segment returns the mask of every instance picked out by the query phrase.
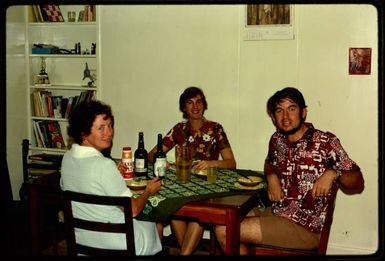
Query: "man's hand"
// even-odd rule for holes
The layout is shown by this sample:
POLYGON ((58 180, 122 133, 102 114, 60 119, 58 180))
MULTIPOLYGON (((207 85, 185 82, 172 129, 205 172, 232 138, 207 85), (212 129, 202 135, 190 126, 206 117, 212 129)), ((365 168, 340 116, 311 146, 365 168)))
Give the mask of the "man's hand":
POLYGON ((283 198, 283 193, 281 187, 280 181, 277 176, 276 174, 270 174, 267 176, 268 186, 268 194, 270 201, 274 202, 278 201, 283 198))
POLYGON ((334 180, 336 179, 337 175, 336 171, 332 169, 328 169, 330 170, 326 170, 315 182, 311 191, 312 193, 313 198, 321 196, 326 196, 329 192, 334 180))

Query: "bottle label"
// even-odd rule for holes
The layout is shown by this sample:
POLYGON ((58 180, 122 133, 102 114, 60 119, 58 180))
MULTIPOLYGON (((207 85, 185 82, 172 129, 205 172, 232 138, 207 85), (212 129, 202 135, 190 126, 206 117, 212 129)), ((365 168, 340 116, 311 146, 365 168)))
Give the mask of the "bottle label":
POLYGON ((157 158, 155 163, 154 164, 154 175, 157 177, 164 177, 166 172, 166 158, 157 158))
POLYGON ((124 179, 130 179, 134 178, 134 171, 132 159, 127 159, 123 158, 122 160, 122 164, 125 166, 125 170, 122 174, 124 179))
POLYGON ((147 168, 145 168, 145 159, 135 159, 135 172, 142 173, 147 171, 147 168))

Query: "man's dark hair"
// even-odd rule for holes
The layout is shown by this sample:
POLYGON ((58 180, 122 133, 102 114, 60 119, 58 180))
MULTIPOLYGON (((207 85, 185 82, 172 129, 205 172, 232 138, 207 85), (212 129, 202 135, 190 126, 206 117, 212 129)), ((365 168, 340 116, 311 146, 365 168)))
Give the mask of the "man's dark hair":
POLYGON ((307 107, 303 96, 301 92, 297 89, 293 87, 287 87, 277 92, 272 96, 270 97, 267 103, 267 111, 270 116, 274 115, 275 110, 278 104, 282 102, 284 99, 288 99, 295 103, 299 106, 300 110, 301 111, 307 107))
POLYGON ((82 143, 82 136, 90 134, 93 123, 98 115, 106 114, 104 119, 111 119, 112 123, 112 126, 114 126, 114 117, 112 113, 111 107, 98 100, 89 100, 91 101, 83 102, 76 107, 70 115, 69 120, 69 125, 67 131, 69 136, 73 139, 75 143, 80 144, 82 143))
POLYGON ((184 90, 184 92, 180 95, 179 102, 179 108, 180 110, 183 114, 183 118, 187 119, 188 117, 187 113, 184 112, 185 105, 187 100, 191 98, 195 97, 200 94, 203 104, 204 111, 207 110, 208 106, 205 96, 203 92, 200 88, 196 87, 189 87, 184 90))

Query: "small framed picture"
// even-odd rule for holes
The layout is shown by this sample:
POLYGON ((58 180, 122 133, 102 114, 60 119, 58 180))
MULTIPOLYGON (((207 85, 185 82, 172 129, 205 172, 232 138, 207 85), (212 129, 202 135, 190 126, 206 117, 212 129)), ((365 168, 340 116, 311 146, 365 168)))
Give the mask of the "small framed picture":
POLYGON ((352 75, 369 75, 371 72, 371 53, 372 49, 370 48, 349 48, 349 74, 352 75))

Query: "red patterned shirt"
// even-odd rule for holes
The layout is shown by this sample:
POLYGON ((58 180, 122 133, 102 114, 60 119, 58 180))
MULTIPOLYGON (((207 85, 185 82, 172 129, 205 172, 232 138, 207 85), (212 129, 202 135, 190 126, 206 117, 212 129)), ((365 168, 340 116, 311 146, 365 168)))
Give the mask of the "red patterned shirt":
POLYGON ((198 130, 193 130, 190 125, 188 121, 181 122, 176 124, 168 133, 163 139, 163 144, 171 149, 177 144, 181 144, 185 142, 190 143, 193 148, 193 160, 217 160, 222 149, 230 147, 230 145, 225 132, 221 124, 208 120, 204 120, 202 127, 198 130))
POLYGON ((353 161, 349 157, 335 135, 329 132, 324 132, 313 128, 312 124, 307 124, 309 128, 305 133, 301 139, 294 143, 290 143, 284 135, 276 131, 272 136, 269 143, 269 149, 265 164, 270 164, 276 171, 281 184, 284 195, 284 199, 271 205, 274 214, 287 218, 315 233, 319 233, 323 227, 328 203, 328 199, 338 187, 338 182, 334 183, 328 195, 323 197, 317 197, 313 200, 310 192, 315 181, 328 169, 351 170, 359 170, 359 166, 353 161))

